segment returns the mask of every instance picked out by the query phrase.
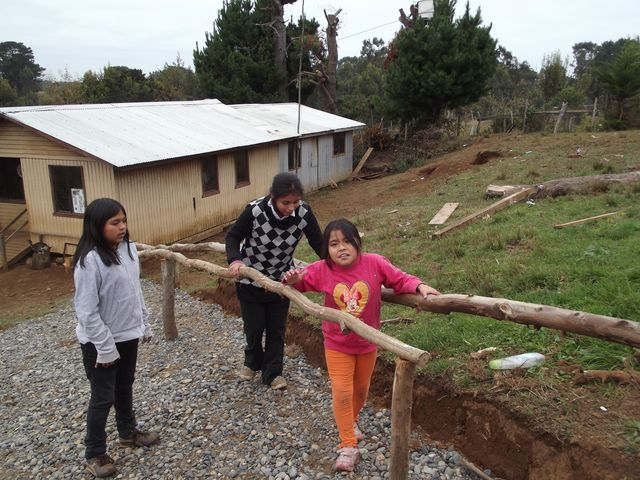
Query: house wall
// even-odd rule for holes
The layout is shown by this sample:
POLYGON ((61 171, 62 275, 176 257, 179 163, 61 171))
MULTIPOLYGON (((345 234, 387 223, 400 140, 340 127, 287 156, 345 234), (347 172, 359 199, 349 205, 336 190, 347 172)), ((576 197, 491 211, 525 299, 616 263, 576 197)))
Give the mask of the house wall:
POLYGON ((333 135, 325 135, 318 137, 318 150, 319 162, 317 175, 318 179, 317 184, 319 188, 329 185, 332 181, 337 182, 343 180, 348 177, 353 168, 353 132, 349 131, 345 133, 345 153, 333 156, 333 135))
POLYGON ((202 197, 201 164, 199 159, 181 161, 169 164, 128 170, 116 170, 115 175, 118 197, 127 210, 132 239, 143 243, 154 244, 174 242, 234 220, 246 205, 250 201, 267 193, 273 177, 278 171, 279 163, 278 146, 274 144, 249 150, 249 162, 250 184, 239 188, 235 187, 235 172, 233 154, 218 154, 219 194, 202 197))
MULTIPOLYGON (((26 205, 18 205, 22 208, 27 207, 29 223, 27 227, 33 242, 37 242, 42 234, 43 241, 52 247, 52 251, 62 253, 65 242, 76 243, 82 231, 82 215, 54 215, 53 199, 49 174, 49 165, 70 166, 82 166, 83 172, 86 204, 96 198, 115 195, 115 187, 112 167, 108 164, 82 155, 28 129, 4 120, 0 120, 0 156, 20 158, 25 194, 26 205)), ((0 204, 3 216, 11 209, 15 210, 15 204, 0 204)))
MULTIPOLYGON (((296 173, 300 179, 306 192, 311 192, 335 182, 341 181, 348 177, 353 168, 353 132, 348 130, 345 134, 345 152, 340 155, 333 156, 333 134, 306 138, 302 140, 301 157, 301 165, 296 173)), ((288 171, 288 142, 281 142, 279 146, 279 171, 284 172, 288 171)))

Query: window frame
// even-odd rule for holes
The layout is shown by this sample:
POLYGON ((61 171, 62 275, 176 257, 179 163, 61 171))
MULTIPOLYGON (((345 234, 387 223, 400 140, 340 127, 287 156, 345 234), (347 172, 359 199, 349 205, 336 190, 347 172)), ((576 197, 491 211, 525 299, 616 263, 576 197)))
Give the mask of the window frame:
POLYGON ((346 132, 337 132, 333 133, 333 139, 332 137, 333 145, 333 156, 344 155, 346 152, 346 132), (338 141, 335 140, 338 139, 338 141))
MULTIPOLYGON (((87 202, 87 194, 85 186, 84 173, 84 167, 80 165, 61 165, 49 164, 48 167, 52 199, 53 215, 57 216, 79 218, 83 218, 85 213, 74 213, 73 211, 63 210, 57 210, 56 191, 57 190, 54 185, 54 177, 51 173, 56 169, 79 169, 80 173, 81 188, 84 193, 84 207, 86 210, 87 202)), ((71 210, 73 207, 73 202, 70 196, 69 200, 71 203, 71 210)), ((70 187, 74 189, 79 187, 70 187)))
POLYGON ((23 181, 21 171, 21 163, 20 158, 14 157, 0 157, 0 165, 3 165, 0 169, 0 175, 4 180, 4 188, 0 190, 0 203, 26 204, 26 200, 23 181), (16 198, 9 196, 9 186, 12 181, 18 181, 20 185, 16 193, 21 194, 21 198, 16 198), (10 161, 6 164, 12 163, 13 165, 6 167, 4 160, 10 161))
POLYGON ((213 155, 201 159, 200 165, 202 194, 202 198, 215 195, 220 193, 220 189, 219 164, 217 155, 213 155), (204 176, 206 167, 211 167, 212 164, 215 169, 215 189, 206 189, 205 180, 204 176))
POLYGON ((235 188, 241 188, 251 184, 250 177, 249 159, 248 150, 244 149, 242 150, 238 150, 233 153, 234 157, 235 188), (238 174, 246 173, 246 178, 239 179, 240 175, 238 174), (244 163, 241 166, 240 173, 239 170, 239 163, 244 163))
POLYGON ((299 145, 298 140, 292 140, 288 142, 287 150, 288 154, 288 171, 295 171, 301 168, 301 145, 299 145), (292 160, 292 154, 293 156, 293 163, 292 160))

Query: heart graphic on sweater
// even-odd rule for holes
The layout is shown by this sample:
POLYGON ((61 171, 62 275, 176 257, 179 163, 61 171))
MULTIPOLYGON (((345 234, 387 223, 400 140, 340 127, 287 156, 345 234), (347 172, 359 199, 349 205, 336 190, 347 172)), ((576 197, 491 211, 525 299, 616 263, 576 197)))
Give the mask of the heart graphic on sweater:
POLYGON ((367 284, 362 281, 357 281, 350 289, 345 283, 339 283, 334 287, 333 296, 335 302, 340 308, 342 310, 352 315, 359 316, 366 305, 369 297, 369 289, 367 284))

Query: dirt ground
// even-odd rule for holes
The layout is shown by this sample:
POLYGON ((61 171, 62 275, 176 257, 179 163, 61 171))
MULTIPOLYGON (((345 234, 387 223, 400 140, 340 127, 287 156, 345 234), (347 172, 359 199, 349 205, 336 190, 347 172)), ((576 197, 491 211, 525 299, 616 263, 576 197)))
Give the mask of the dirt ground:
MULTIPOLYGON (((615 393, 606 393, 607 412, 603 411, 602 387, 576 386, 560 393, 514 371, 488 377, 487 369, 470 361, 468 370, 487 377, 482 391, 465 391, 455 387, 446 376, 436 378, 418 377, 414 389, 413 421, 426 439, 455 447, 475 463, 505 479, 640 479, 640 458, 637 453, 624 452, 620 439, 622 426, 615 412, 632 412, 640 419, 640 387, 636 385, 613 387, 615 393), (515 392, 526 390, 541 403, 549 406, 530 413, 519 403, 515 392), (571 426, 554 421, 554 411, 571 409, 571 426)), ((321 223, 344 214, 344 205, 349 205, 349 214, 353 215, 385 202, 419 195, 444 179, 471 168, 478 152, 505 149, 514 137, 478 138, 474 144, 447 154, 422 167, 398 174, 341 184, 339 189, 327 188, 308 197, 321 223), (313 201, 320 195, 323 201, 313 201)), ((0 275, 0 328, 7 328, 19 321, 46 313, 69 301, 73 293, 73 275, 63 267, 53 264, 49 269, 32 270, 26 265, 19 265, 0 275)), ((180 287, 203 301, 219 303, 228 311, 239 314, 232 285, 199 271, 183 270, 180 274, 180 287)), ((311 362, 318 366, 323 366, 321 334, 307 323, 292 317, 287 331, 288 343, 300 344, 311 362)), ((380 406, 390 407, 394 366, 379 363, 373 383, 372 401, 380 406)), ((157 280, 160 276, 159 260, 143 260, 143 276, 157 280)), ((224 266, 224 257, 219 254, 206 254, 199 257, 224 266)), ((379 155, 370 160, 375 171, 377 163, 389 163, 391 158, 379 155)), ((557 147, 571 150, 576 139, 568 138, 557 147)), ((221 234, 209 240, 223 242, 221 234)))

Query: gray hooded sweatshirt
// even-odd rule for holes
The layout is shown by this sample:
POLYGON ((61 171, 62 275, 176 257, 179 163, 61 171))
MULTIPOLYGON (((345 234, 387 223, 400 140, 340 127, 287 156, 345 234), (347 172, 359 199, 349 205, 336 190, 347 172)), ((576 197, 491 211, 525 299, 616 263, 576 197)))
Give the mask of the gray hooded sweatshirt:
POLYGON ((148 315, 141 289, 139 277, 140 273, 139 262, 135 244, 130 243, 131 257, 127 251, 127 242, 120 242, 117 252, 121 263, 108 266, 104 264, 94 249, 85 256, 84 267, 77 265, 74 270, 75 293, 74 302, 78 324, 76 330, 77 339, 83 344, 90 342, 95 345, 97 352, 97 363, 105 363, 112 362, 120 358, 115 343, 151 336, 151 330, 148 320, 148 315))

